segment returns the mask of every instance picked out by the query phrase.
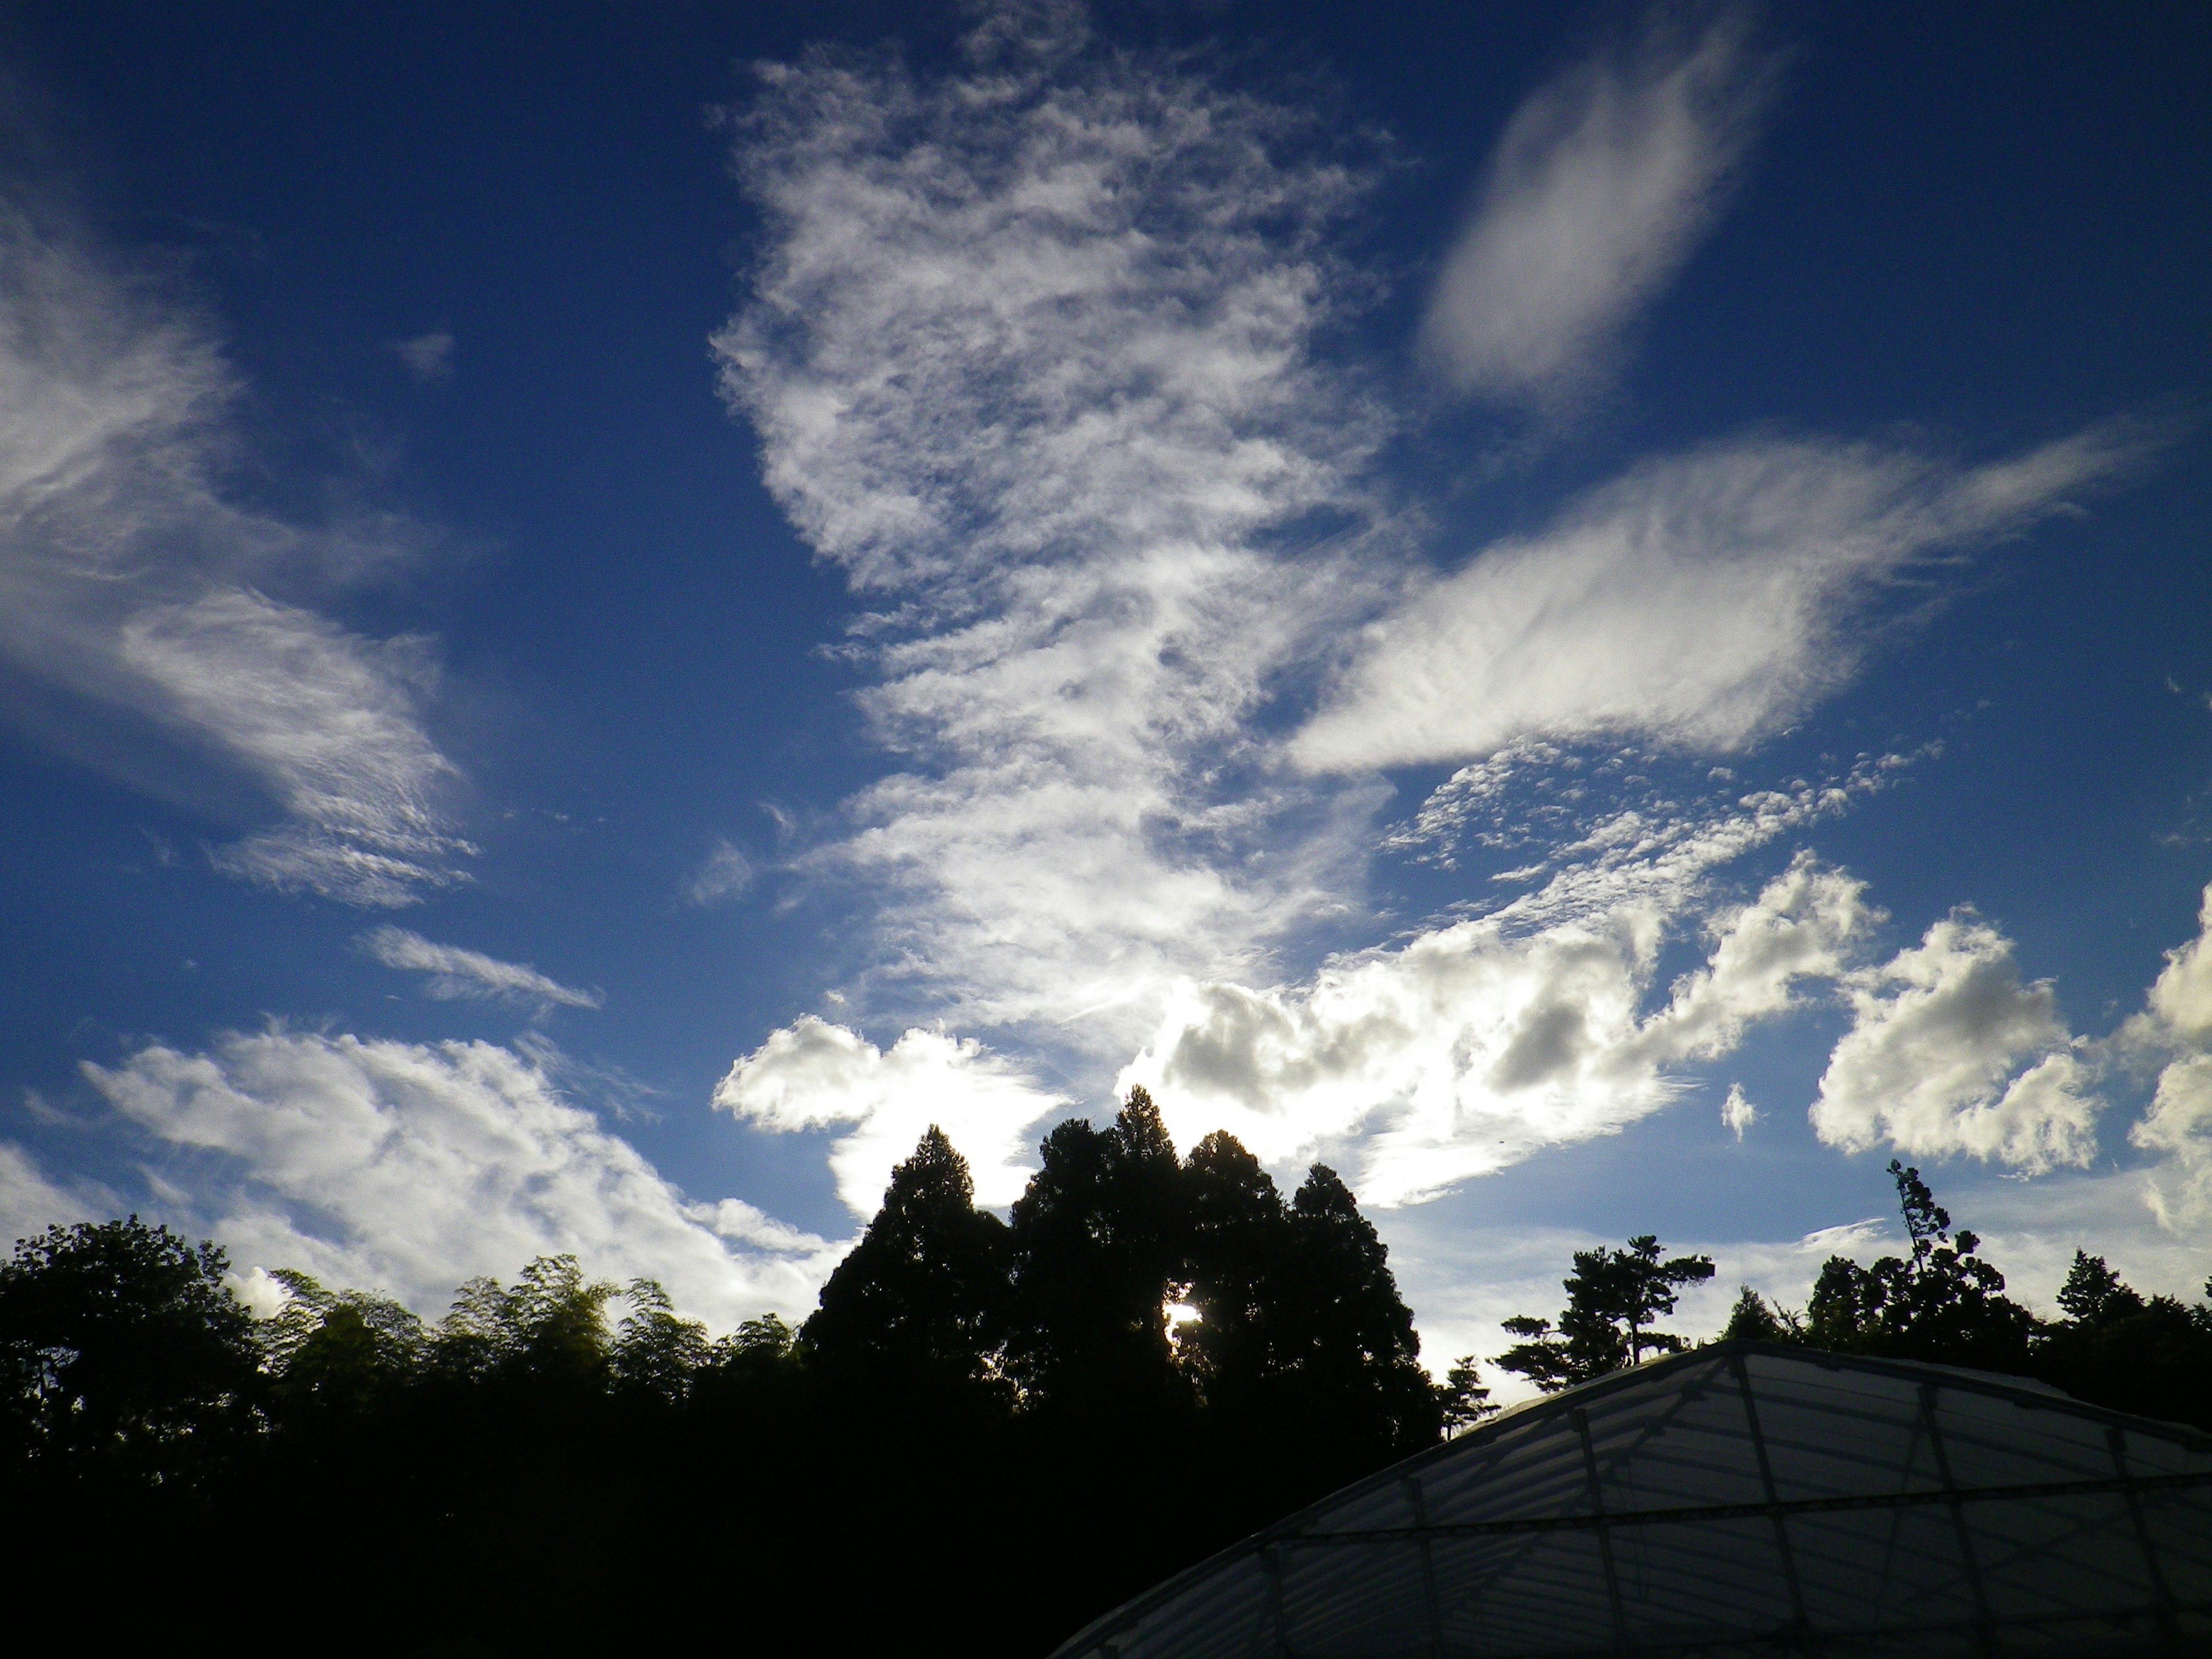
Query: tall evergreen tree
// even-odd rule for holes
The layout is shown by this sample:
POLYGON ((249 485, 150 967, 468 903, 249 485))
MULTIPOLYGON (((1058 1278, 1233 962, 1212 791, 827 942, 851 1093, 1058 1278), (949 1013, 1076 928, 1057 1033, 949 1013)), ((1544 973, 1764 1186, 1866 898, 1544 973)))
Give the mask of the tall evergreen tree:
POLYGON ((1006 1229, 995 1216, 975 1209, 970 1168, 939 1127, 931 1126, 912 1155, 895 1170, 877 1216, 823 1288, 818 1310, 801 1329, 804 1349, 825 1371, 855 1382, 931 1389, 964 1384, 992 1386, 1006 1303, 1006 1229))
POLYGON ((1138 1087, 1107 1130, 1071 1119, 1052 1131, 1041 1147, 1041 1166, 1012 1209, 1010 1243, 1012 1299, 1006 1362, 1034 1407, 1146 1413, 1172 1408, 1183 1392, 1174 1364, 1164 1306, 1182 1271, 1185 1229, 1181 1165, 1151 1097, 1138 1087))
POLYGON ((1275 1369, 1280 1316, 1279 1288, 1289 1229, 1284 1205, 1273 1181, 1235 1137, 1217 1130, 1194 1146, 1185 1169, 1188 1299, 1200 1316, 1176 1334, 1182 1357, 1209 1410, 1218 1418, 1256 1413, 1275 1369))
POLYGON ((1807 1308, 1806 1336, 1814 1346, 1839 1351, 1886 1355, 2017 1373, 2027 1370, 2035 1321, 2028 1310, 2003 1296, 2005 1276, 1978 1254, 1980 1240, 1968 1230, 1952 1235, 1949 1213, 1938 1205, 1917 1170, 1893 1159, 1890 1165, 1911 1246, 1908 1257, 1883 1256, 1867 1267, 1840 1255, 1825 1262, 1807 1308))
POLYGON ((1275 1300, 1280 1314, 1273 1343, 1276 1366, 1289 1382, 1301 1415, 1358 1455, 1372 1457, 1431 1443, 1439 1432, 1442 1419, 1432 1386, 1418 1362, 1419 1337, 1387 1264, 1388 1249, 1334 1170, 1317 1164, 1300 1187, 1288 1214, 1275 1300))

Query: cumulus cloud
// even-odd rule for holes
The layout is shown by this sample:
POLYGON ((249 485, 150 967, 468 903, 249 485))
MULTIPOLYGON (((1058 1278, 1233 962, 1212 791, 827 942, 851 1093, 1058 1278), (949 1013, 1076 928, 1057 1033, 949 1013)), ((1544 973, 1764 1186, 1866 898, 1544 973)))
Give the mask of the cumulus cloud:
POLYGON ((2179 1231, 2212 1220, 2212 884, 2203 894, 2197 938, 2167 953, 2166 963, 2148 993, 2146 1012, 2128 1022, 2120 1035, 2123 1048, 2163 1058, 2149 1111, 2129 1131, 2131 1143, 2163 1160, 2148 1179, 2144 1195, 2162 1225, 2179 1231))
POLYGON ((1797 718, 1856 669, 1861 642, 1844 626, 1904 568, 1940 549, 1968 547, 2020 528, 2129 461, 2140 445, 2127 428, 2097 428, 1997 463, 1964 471, 1904 451, 1822 441, 1743 440, 1645 464, 1585 498, 1544 534, 1492 547, 1459 572, 1417 586, 1366 633, 1351 665, 1291 748, 1308 768, 1348 772, 1490 755, 1520 742, 1621 734, 1707 751, 1737 751, 1797 718))
POLYGON ((1686 836, 1640 836, 1640 857, 1560 872, 1542 890, 1487 915, 1423 932, 1402 945, 1336 959, 1303 987, 1255 990, 1223 981, 1185 984, 1152 1040, 1121 1079, 1156 1090, 1181 1138, 1225 1126, 1267 1161, 1289 1161, 1354 1137, 1362 1200, 1384 1206, 1423 1200, 1468 1177, 1508 1166, 1542 1146, 1612 1132, 1667 1103, 1679 1090, 1670 1067, 1727 1051, 1751 1023, 1792 1007, 1802 982, 1835 976, 1868 921, 1858 882, 1801 856, 1747 904, 1714 916, 1706 965, 1677 981, 1662 1009, 1642 1012, 1668 926, 1702 897, 1704 871, 1783 828, 1790 815, 1754 807, 1686 836))
POLYGON ((376 907, 410 903, 422 889, 461 880, 467 852, 440 805, 456 773, 423 728, 436 672, 425 641, 362 638, 281 589, 325 587, 406 553, 411 533, 386 521, 304 527, 237 506, 222 491, 221 471, 237 444, 227 416, 237 386, 205 327, 145 282, 12 206, 0 205, 0 663, 17 678, 13 711, 26 720, 56 694, 79 715, 41 720, 50 735, 65 729, 85 757, 144 782, 131 735, 143 726, 228 763, 282 810, 283 822, 217 854, 219 867, 270 884, 376 907))
POLYGON ((975 1041, 911 1029, 884 1051, 848 1028, 808 1016, 773 1033, 760 1048, 738 1060, 715 1091, 714 1104, 744 1121, 772 1131, 840 1129, 829 1158, 840 1198, 854 1214, 866 1218, 877 1210, 894 1166, 909 1155, 927 1127, 939 1126, 970 1164, 979 1204, 1001 1207, 1017 1199, 1031 1170, 1030 1131, 1048 1115, 1064 1111, 1071 1103, 975 1041))
POLYGON ((631 1146, 564 1098, 547 1061, 485 1042, 418 1045, 283 1030, 228 1036, 198 1054, 153 1044, 112 1068, 87 1065, 88 1080, 131 1122, 191 1161, 183 1186, 169 1183, 181 1220, 223 1243, 240 1271, 298 1266, 334 1282, 386 1291, 424 1310, 440 1310, 459 1280, 477 1274, 508 1276, 537 1255, 571 1252, 594 1274, 659 1277, 685 1310, 724 1329, 766 1310, 803 1314, 842 1247, 767 1224, 764 1218, 690 1204, 631 1146))
POLYGON ((2161 1156, 2166 1163, 2151 1176, 2145 1195, 2162 1224, 2173 1227, 2192 1226, 2212 1218, 2212 1054, 2193 1054, 2171 1062, 2160 1072, 2149 1112, 2130 1130, 2130 1139, 2136 1147, 2161 1156))
POLYGON ((1891 962, 1854 974, 1849 987, 1855 1023, 1832 1052, 1810 1116, 1821 1139, 1855 1152, 1887 1142, 1908 1155, 1938 1157, 1964 1153, 2039 1174, 2057 1164, 2087 1165, 2095 1151, 2095 1118, 2101 1107, 2088 1070, 2076 1056, 2051 981, 2022 981, 2009 939, 1963 909, 1930 927, 1920 945, 1900 951, 1891 962))
POLYGON ((1527 100, 1505 128, 1470 217, 1443 264, 1422 325, 1419 344, 1432 367, 1460 391, 1556 404, 1586 392, 1611 368, 1623 328, 1676 274, 1717 215, 1774 87, 1775 58, 1752 47, 1747 7, 1715 8, 1693 24, 1678 12, 1661 13, 1638 40, 1575 66, 1527 100))
POLYGON ((726 394, 760 433, 766 481, 801 534, 884 610, 861 621, 852 648, 877 676, 861 700, 876 736, 904 765, 849 804, 854 830, 801 866, 864 881, 885 899, 875 923, 876 988, 904 982, 939 1010, 975 1025, 1054 1022, 1091 1011, 1070 1036, 1124 1053, 1168 980, 1248 957, 1291 921, 1334 900, 1316 872, 1346 853, 1346 825, 1331 803, 1255 765, 1250 722, 1278 666, 1316 648, 1369 580, 1316 540, 1316 514, 1364 513, 1358 475, 1385 428, 1377 405, 1311 353, 1347 283, 1326 234, 1363 184, 1303 112, 1212 88, 1182 62, 1073 52, 1080 29, 984 27, 969 67, 943 81, 918 81, 894 62, 821 56, 769 70, 736 155, 768 230, 750 301, 717 337, 726 394))
POLYGON ((378 961, 392 969, 421 972, 429 975, 425 990, 440 1000, 489 1000, 546 1007, 557 1006, 595 1009, 603 1006, 603 994, 566 987, 528 965, 506 962, 480 952, 436 944, 412 932, 387 924, 361 936, 360 944, 378 961))

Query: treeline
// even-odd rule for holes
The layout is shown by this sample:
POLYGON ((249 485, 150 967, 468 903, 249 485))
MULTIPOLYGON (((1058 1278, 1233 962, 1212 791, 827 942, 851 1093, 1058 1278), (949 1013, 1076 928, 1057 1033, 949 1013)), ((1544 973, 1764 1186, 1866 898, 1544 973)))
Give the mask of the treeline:
POLYGON ((6 1501, 19 1526, 11 1565, 61 1605, 81 1597, 106 1630, 133 1619, 171 1650, 238 1645, 240 1631, 293 1632, 318 1649, 469 1653, 565 1650, 707 1638, 738 1651, 1041 1653, 1124 1597, 1347 1480, 1436 1440, 1443 1414, 1380 1242, 1340 1180, 1318 1166, 1288 1200, 1241 1145, 1217 1133, 1180 1158, 1141 1091, 1106 1128, 1070 1121, 1043 1141, 1042 1166, 1006 1221, 975 1207, 968 1167, 935 1129, 893 1176, 881 1210, 799 1330, 766 1317, 714 1342, 652 1282, 593 1282, 568 1257, 534 1262, 514 1285, 473 1281, 435 1325, 390 1301, 289 1274, 283 1312, 257 1322, 229 1291, 222 1252, 136 1220, 49 1230, 0 1268, 6 1501))
MULTIPOLYGON (((1803 1310, 1777 1306, 1751 1285, 1742 1287, 1721 1336, 1794 1343, 1825 1350, 1942 1364, 2043 1380, 2087 1402, 2212 1430, 2212 1304, 2142 1294, 2124 1284, 2102 1257, 2077 1249, 2057 1300, 2063 1317, 2046 1320, 2006 1295, 2003 1273, 1979 1254, 1981 1241, 1972 1231, 1957 1230, 1917 1170, 1892 1160, 1909 1251, 1863 1265, 1839 1255, 1826 1261, 1803 1310)), ((1568 1305, 1555 1319, 1522 1316, 1504 1322, 1522 1340, 1498 1359, 1548 1392, 1607 1374, 1654 1353, 1681 1352, 1684 1339, 1656 1329, 1655 1321, 1674 1311, 1680 1288, 1712 1278, 1714 1263, 1702 1255, 1663 1260, 1656 1239, 1645 1235, 1626 1247, 1577 1253, 1564 1286, 1568 1305)))
MULTIPOLYGON (((228 1290, 222 1252, 136 1219, 48 1230, 0 1266, 0 1493, 18 1521, 9 1566, 53 1607, 84 1607, 112 1643, 135 1632, 175 1651, 275 1646, 408 1653, 561 1652, 706 1638, 733 1651, 1043 1653, 1093 1615, 1261 1525, 1494 1410, 1472 1356, 1431 1385, 1381 1243, 1340 1180, 1318 1165, 1289 1199, 1234 1139, 1216 1133, 1180 1158, 1141 1091, 1108 1127, 1064 1122, 1044 1140, 1041 1167, 1006 1220, 975 1208, 967 1166, 934 1129, 894 1174, 882 1208, 799 1329, 769 1316, 714 1341, 652 1281, 595 1282, 569 1257, 538 1261, 513 1285, 473 1280, 434 1325, 389 1300, 287 1273, 282 1312, 257 1321, 228 1290)), ((1802 1311, 1743 1291, 1726 1333, 2043 1376, 2084 1400, 2212 1426, 2212 1308, 2136 1295, 2094 1257, 2078 1255, 2056 1322, 2033 1316, 1911 1170, 1895 1166, 1911 1251, 1865 1266, 1832 1258, 1802 1311)), ((1714 1267, 1644 1237, 1576 1255, 1559 1316, 1515 1319, 1503 1364, 1551 1390, 1688 1345, 1658 1325, 1714 1267)))

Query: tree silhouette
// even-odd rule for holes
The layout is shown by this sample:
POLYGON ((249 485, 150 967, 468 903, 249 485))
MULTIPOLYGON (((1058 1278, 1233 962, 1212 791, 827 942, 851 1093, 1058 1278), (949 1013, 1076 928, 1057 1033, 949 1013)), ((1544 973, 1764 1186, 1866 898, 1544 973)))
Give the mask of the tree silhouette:
POLYGON ((1437 1395, 1443 1428, 1447 1433, 1455 1435, 1496 1413, 1501 1408, 1491 1400, 1492 1390, 1481 1382, 1474 1355, 1462 1356, 1449 1370, 1437 1395))
POLYGON ((212 1243, 194 1244, 163 1226, 149 1227, 135 1215, 123 1220, 59 1227, 17 1242, 12 1259, 0 1267, 0 1384, 3 1389, 11 1457, 88 1476, 169 1481, 196 1474, 251 1426, 250 1409, 258 1382, 259 1352, 252 1319, 224 1284, 227 1256, 212 1243))
POLYGON ((1209 1411, 1221 1417, 1257 1413, 1277 1364, 1278 1288, 1288 1222, 1276 1184, 1248 1151, 1231 1135, 1217 1130, 1195 1145, 1186 1166, 1188 1299, 1200 1316, 1176 1332, 1177 1348, 1209 1411))
POLYGON ((882 1387, 997 1389, 996 1352, 1006 1302, 1007 1229, 995 1216, 975 1209, 970 1168, 938 1127, 930 1127, 910 1157, 894 1170, 881 1207, 860 1241, 824 1285, 817 1310, 802 1328, 801 1344, 810 1358, 830 1373, 882 1387))
POLYGON ((1498 1358, 1498 1364, 1527 1376, 1547 1393, 1638 1364, 1647 1352, 1677 1353, 1688 1346, 1683 1338, 1652 1328, 1655 1321, 1674 1311, 1680 1287, 1711 1279, 1715 1270, 1711 1258, 1697 1255, 1663 1259, 1656 1235, 1632 1237, 1623 1250, 1601 1248, 1574 1254, 1572 1273, 1563 1282, 1569 1301, 1555 1328, 1549 1319, 1521 1315, 1503 1322, 1505 1330, 1524 1340, 1498 1358))
POLYGON ((1341 1180, 1326 1165, 1315 1165, 1291 1205, 1275 1299, 1279 1310, 1273 1343, 1276 1366, 1288 1379, 1298 1416, 1316 1431, 1328 1425, 1357 1458, 1371 1459, 1433 1442, 1441 1428, 1440 1411, 1432 1386, 1418 1363, 1419 1337, 1387 1264, 1387 1249, 1341 1180))
POLYGON ((1979 1239, 1964 1229, 1953 1237, 1948 1212, 1937 1205, 1918 1171, 1893 1158, 1890 1165, 1911 1246, 1909 1257, 1885 1255, 1867 1267, 1843 1256, 1832 1256, 1821 1269, 1806 1311, 1806 1339, 1814 1346, 2017 1372, 2027 1370, 2035 1322, 2027 1310, 2003 1296, 2005 1276, 1978 1255, 1979 1239))
POLYGON ((1150 1095, 1137 1087, 1108 1130, 1072 1119, 1054 1127, 1041 1146, 1041 1166, 1011 1212, 1011 1304, 1006 1361, 1033 1407, 1147 1414, 1174 1409, 1186 1393, 1173 1362, 1164 1306, 1181 1273, 1184 1247, 1182 1169, 1150 1095))

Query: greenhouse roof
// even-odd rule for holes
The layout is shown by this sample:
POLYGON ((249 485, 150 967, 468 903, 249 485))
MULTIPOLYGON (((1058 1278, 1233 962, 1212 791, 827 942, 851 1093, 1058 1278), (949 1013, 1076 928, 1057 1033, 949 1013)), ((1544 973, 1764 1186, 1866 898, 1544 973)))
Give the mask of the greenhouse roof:
POLYGON ((1054 1659, 1350 1659, 1401 1656, 1719 1655, 1761 1653, 2123 1655, 2212 1651, 2212 1438, 2190 1429, 2101 1410, 2033 1382, 1910 1362, 1850 1358, 1773 1343, 1733 1341, 1668 1358, 1525 1405, 1333 1496, 1129 1601, 1062 1644, 1054 1659))

